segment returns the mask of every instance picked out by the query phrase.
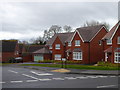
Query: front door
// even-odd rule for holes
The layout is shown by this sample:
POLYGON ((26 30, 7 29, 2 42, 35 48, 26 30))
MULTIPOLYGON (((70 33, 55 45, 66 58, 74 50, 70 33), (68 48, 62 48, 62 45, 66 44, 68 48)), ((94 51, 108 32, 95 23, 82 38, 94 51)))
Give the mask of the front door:
POLYGON ((106 51, 105 56, 105 61, 107 62, 111 62, 111 53, 107 53, 106 51))

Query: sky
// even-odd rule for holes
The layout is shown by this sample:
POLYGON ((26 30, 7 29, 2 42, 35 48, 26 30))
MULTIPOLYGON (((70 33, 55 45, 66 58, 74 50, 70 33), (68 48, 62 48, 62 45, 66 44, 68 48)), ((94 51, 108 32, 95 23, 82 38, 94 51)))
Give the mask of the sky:
POLYGON ((29 40, 33 38, 36 38, 43 35, 44 30, 48 29, 53 25, 58 25, 62 27, 65 25, 69 25, 74 29, 80 27, 87 21, 89 22, 90 21, 95 20, 93 21, 105 22, 111 25, 109 26, 112 27, 117 23, 118 19, 118 3, 116 2, 5 2, 0 4, 0 39, 14 39, 25 40, 29 40))

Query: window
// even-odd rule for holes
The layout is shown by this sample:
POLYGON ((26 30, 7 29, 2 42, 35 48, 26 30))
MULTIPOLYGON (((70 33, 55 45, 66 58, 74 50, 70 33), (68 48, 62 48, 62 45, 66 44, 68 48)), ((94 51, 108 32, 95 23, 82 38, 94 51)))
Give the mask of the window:
POLYGON ((60 49, 60 44, 56 44, 55 49, 60 49))
POLYGON ((50 44, 49 49, 52 49, 52 45, 51 46, 50 44))
POLYGON ((114 58, 115 62, 114 60, 115 63, 120 63, 120 52, 115 52, 115 60, 114 58))
POLYGON ((100 44, 98 45, 102 45, 102 41, 100 39, 98 43, 100 44))
POLYGON ((55 56, 55 60, 61 60, 61 55, 60 54, 56 54, 55 56))
POLYGON ((71 46, 71 42, 68 42, 68 46, 71 46))
POLYGON ((107 41, 107 45, 111 45, 112 44, 112 40, 110 39, 108 40, 107 41))
POLYGON ((120 37, 119 35, 117 43, 120 44, 120 37))
POLYGON ((80 46, 80 40, 75 40, 75 46, 80 46))
POLYGON ((73 52, 73 60, 82 60, 82 52, 73 52))
POLYGON ((20 53, 17 51, 15 51, 14 55, 18 55, 20 53))

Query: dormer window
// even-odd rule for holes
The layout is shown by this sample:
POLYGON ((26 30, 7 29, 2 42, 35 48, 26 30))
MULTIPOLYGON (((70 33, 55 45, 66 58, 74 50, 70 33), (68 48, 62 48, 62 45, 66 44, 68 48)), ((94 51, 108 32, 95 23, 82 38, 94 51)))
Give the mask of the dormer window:
POLYGON ((117 40, 117 43, 120 44, 120 35, 117 40))
POLYGON ((68 42, 68 46, 71 46, 71 42, 68 42))
POLYGON ((60 49, 60 44, 56 44, 55 47, 55 49, 60 49))
POLYGON ((111 45, 112 44, 112 40, 110 39, 107 40, 107 45, 111 45))
POLYGON ((75 46, 80 46, 80 40, 75 40, 75 46))

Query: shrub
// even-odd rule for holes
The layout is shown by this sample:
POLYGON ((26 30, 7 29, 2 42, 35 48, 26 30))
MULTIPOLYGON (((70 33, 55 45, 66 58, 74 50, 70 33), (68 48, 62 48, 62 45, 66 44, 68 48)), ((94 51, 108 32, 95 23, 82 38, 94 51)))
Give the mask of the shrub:
POLYGON ((99 66, 103 66, 112 67, 116 67, 120 66, 120 64, 119 63, 113 64, 115 63, 105 62, 102 61, 97 63, 98 65, 99 66))
POLYGON ((42 60, 44 61, 39 60, 38 63, 53 63, 55 61, 51 60, 42 60))

